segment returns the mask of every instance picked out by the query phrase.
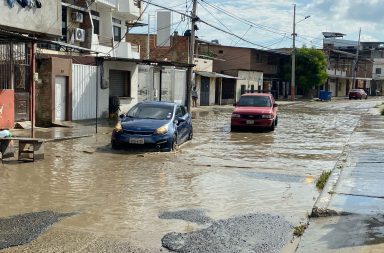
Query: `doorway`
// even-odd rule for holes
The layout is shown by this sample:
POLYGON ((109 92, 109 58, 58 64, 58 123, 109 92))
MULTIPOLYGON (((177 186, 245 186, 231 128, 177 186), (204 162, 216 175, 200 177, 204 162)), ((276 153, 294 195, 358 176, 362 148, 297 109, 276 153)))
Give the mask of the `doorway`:
POLYGON ((66 110, 67 106, 66 101, 66 94, 67 78, 63 76, 59 76, 55 78, 55 121, 65 121, 66 119, 66 110))
POLYGON ((200 105, 203 106, 207 106, 209 105, 210 89, 210 78, 202 76, 201 78, 201 82, 200 99, 200 105))

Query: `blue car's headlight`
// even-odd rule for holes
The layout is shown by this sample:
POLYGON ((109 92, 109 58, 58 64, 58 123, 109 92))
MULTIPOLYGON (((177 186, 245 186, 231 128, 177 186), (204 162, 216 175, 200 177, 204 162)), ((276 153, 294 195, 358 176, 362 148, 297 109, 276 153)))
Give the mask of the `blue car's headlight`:
POLYGON ((155 130, 155 134, 161 135, 167 133, 169 129, 169 127, 167 123, 166 125, 164 125, 159 128, 155 130))
POLYGON ((115 126, 114 131, 117 132, 122 132, 123 130, 120 122, 119 120, 115 126))

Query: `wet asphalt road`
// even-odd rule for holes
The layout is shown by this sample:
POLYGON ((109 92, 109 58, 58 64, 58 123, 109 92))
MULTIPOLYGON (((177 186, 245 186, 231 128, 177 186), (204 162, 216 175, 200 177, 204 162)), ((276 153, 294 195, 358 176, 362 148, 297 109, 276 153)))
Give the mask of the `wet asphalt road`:
POLYGON ((19 238, 21 246, 5 248, 16 244, 0 241, 4 252, 166 252, 170 250, 181 252, 279 252, 292 238, 293 227, 305 222, 319 193, 315 186, 315 179, 325 170, 331 170, 362 116, 370 113, 377 100, 356 101, 309 102, 279 107, 279 125, 274 132, 248 133, 231 133, 229 125, 230 109, 216 109, 209 111, 197 111, 194 116, 194 139, 175 153, 135 153, 128 151, 112 151, 109 144, 111 128, 103 127, 96 137, 46 144, 45 160, 34 163, 7 163, 0 166, 0 235, 13 236, 3 231, 5 224, 17 214, 25 218, 16 223, 20 231, 27 231, 31 224, 39 224, 40 237, 25 234, 19 238), (46 218, 45 212, 59 215, 67 213, 76 214, 58 219, 46 218), (39 219, 32 222, 29 218, 39 219))

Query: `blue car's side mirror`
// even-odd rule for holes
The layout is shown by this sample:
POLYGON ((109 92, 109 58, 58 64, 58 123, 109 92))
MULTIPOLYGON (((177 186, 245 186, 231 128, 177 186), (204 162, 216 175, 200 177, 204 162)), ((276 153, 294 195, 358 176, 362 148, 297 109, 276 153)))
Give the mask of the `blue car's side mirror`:
POLYGON ((184 118, 180 117, 176 120, 180 123, 181 122, 185 122, 186 120, 184 118))

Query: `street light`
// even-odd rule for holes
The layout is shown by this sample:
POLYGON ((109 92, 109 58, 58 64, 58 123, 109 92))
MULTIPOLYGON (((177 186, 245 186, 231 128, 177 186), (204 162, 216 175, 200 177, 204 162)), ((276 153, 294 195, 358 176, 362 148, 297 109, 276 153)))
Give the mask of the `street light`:
POLYGON ((291 100, 294 100, 295 98, 295 49, 296 51, 295 42, 295 38, 297 35, 295 31, 296 25, 304 20, 308 19, 311 16, 305 16, 305 18, 297 22, 296 21, 296 4, 294 4, 294 8, 293 23, 293 28, 292 39, 293 43, 292 50, 292 65, 291 70, 292 68, 291 79, 291 100))

